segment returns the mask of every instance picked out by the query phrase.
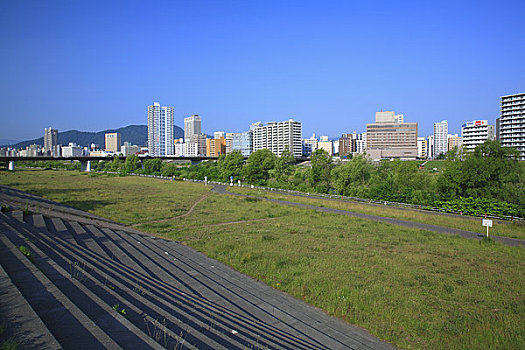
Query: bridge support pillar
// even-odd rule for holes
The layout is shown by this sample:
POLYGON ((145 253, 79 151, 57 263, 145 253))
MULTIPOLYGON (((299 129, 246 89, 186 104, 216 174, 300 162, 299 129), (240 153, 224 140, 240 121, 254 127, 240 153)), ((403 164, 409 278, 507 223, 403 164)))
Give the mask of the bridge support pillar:
POLYGON ((14 166, 14 161, 9 161, 8 164, 8 170, 10 171, 14 171, 15 167, 14 166))
POLYGON ((81 165, 81 171, 90 172, 91 170, 91 162, 90 160, 86 161, 82 160, 84 161, 80 161, 81 165))

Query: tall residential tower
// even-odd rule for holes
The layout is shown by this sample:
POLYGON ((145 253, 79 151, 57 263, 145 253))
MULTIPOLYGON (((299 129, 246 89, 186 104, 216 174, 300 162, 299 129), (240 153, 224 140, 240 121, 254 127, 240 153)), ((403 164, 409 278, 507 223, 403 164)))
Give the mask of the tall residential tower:
POLYGON ((501 97, 501 111, 500 118, 497 119, 496 125, 497 129, 496 134, 498 139, 503 147, 515 147, 520 151, 521 155, 520 159, 525 161, 525 93, 521 93, 519 94, 509 95, 501 97))
POLYGON ((154 102, 153 105, 148 106, 148 151, 150 156, 159 156, 174 155, 174 141, 173 143, 174 122, 173 118, 174 116, 173 107, 161 107, 159 102, 154 102))

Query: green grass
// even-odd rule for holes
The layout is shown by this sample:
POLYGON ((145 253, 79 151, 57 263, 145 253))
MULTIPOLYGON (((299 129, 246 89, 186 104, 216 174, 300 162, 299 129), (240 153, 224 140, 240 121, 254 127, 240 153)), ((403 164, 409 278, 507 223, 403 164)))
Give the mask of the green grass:
POLYGON ((210 188, 191 183, 179 183, 175 187, 173 181, 162 181, 150 178, 107 176, 92 176, 77 171, 49 170, 45 171, 31 170, 17 170, 13 172, 0 172, 0 183, 5 185, 12 186, 36 195, 43 197, 126 224, 131 224, 164 219, 183 214, 187 212, 193 203, 210 190, 210 188))
MULTIPOLYGON (((225 195, 213 194, 197 205, 191 215, 159 223, 143 224, 139 229, 180 241, 251 276, 320 308, 335 316, 362 327, 399 347, 414 349, 525 349, 525 248, 505 246, 492 241, 483 242, 366 220, 225 195), (244 221, 236 224, 216 225, 233 221, 244 221), (264 221, 249 221, 255 219, 268 219, 264 221)), ((158 187, 170 192, 170 196, 187 198, 181 202, 187 209, 208 190, 201 184, 167 182, 142 178, 99 177, 97 182, 89 182, 81 198, 93 201, 99 192, 112 186, 125 189, 115 192, 110 203, 89 210, 101 215, 106 207, 113 207, 114 219, 120 216, 119 211, 142 211, 144 215, 154 215, 164 204, 159 199, 157 206, 130 206, 130 196, 141 203, 147 197, 152 200, 166 193, 152 191, 158 187)), ((53 181, 64 184, 70 172, 17 172, 8 176, 0 172, 0 183, 10 182, 12 176, 18 176, 19 187, 46 189, 56 186, 53 181)), ((63 194, 63 201, 76 192, 72 190, 63 194)), ((68 187, 81 187, 78 182, 70 182, 68 187)))
MULTIPOLYGON (((485 234, 487 229, 481 225, 482 219, 473 217, 454 215, 439 215, 423 211, 413 210, 404 210, 378 205, 355 202, 323 199, 294 196, 258 190, 253 190, 248 188, 230 187, 227 189, 232 192, 246 194, 259 197, 276 199, 319 206, 332 208, 379 216, 387 217, 453 228, 460 229, 485 234)), ((525 239, 525 223, 499 221, 493 220, 493 226, 488 233, 495 235, 520 239, 525 239)))

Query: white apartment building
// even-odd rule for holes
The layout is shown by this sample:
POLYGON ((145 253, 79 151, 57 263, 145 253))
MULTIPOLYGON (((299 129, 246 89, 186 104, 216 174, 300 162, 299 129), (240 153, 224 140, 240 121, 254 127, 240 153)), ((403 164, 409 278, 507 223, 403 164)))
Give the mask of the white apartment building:
POLYGON ((174 111, 173 107, 161 107, 159 102, 154 102, 153 105, 148 106, 148 152, 150 156, 159 156, 174 155, 173 141, 174 123, 174 111))
POLYGON ((434 137, 435 136, 431 135, 427 137, 427 158, 429 159, 433 159, 434 157, 434 137))
POLYGON ((504 147, 516 147, 521 153, 521 160, 525 160, 525 93, 501 96, 501 107, 500 118, 498 118, 496 123, 497 129, 496 133, 498 139, 504 147))
POLYGON ((418 157, 420 159, 425 159, 428 157, 427 152, 427 140, 423 137, 418 137, 417 139, 418 157))
POLYGON ((44 150, 51 153, 51 155, 56 155, 52 152, 58 144, 58 130, 56 129, 52 129, 51 127, 49 128, 45 128, 44 133, 44 150))
POLYGON ((189 141, 193 135, 197 135, 201 134, 201 117, 198 115, 192 115, 192 116, 185 118, 184 119, 184 136, 185 142, 189 141))
POLYGON ((302 155, 307 157, 311 156, 314 151, 318 149, 318 141, 314 132, 312 136, 312 137, 308 139, 303 139, 302 142, 302 155))
POLYGON ((301 140, 302 136, 302 126, 300 122, 289 119, 288 121, 280 122, 270 122, 266 125, 253 128, 253 150, 254 152, 261 149, 268 149, 279 157, 287 147, 294 157, 300 157, 302 154, 302 144, 301 140))
POLYGON ((84 155, 83 148, 79 146, 74 143, 69 143, 69 145, 67 146, 63 146, 62 149, 62 156, 65 157, 80 157, 84 155))
POLYGON ((462 136, 462 148, 468 151, 473 151, 478 145, 482 144, 487 140, 495 140, 495 132, 494 125, 488 125, 488 120, 476 120, 474 121, 465 123, 462 126, 461 132, 462 136))
POLYGON ((433 142, 434 142, 433 154, 432 158, 437 158, 441 154, 445 154, 448 150, 448 120, 444 120, 440 122, 434 123, 434 138, 433 142))

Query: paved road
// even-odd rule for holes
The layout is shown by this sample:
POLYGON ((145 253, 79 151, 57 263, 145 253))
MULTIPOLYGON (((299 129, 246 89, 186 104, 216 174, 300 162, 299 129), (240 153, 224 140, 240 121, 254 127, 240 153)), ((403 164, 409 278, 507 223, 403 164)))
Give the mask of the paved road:
MULTIPOLYGON (((350 216, 392 224, 406 227, 415 228, 451 235, 458 235, 467 238, 481 239, 483 235, 479 233, 469 231, 446 227, 398 219, 348 211, 331 208, 317 206, 306 204, 267 198, 262 198, 262 199, 279 204, 305 208, 325 212, 350 216)), ((492 236, 493 239, 504 244, 511 246, 525 246, 525 240, 516 239, 498 236, 492 236)), ((230 192, 226 190, 226 186, 222 185, 217 185, 212 189, 216 193, 247 197, 254 197, 252 196, 230 192)))

